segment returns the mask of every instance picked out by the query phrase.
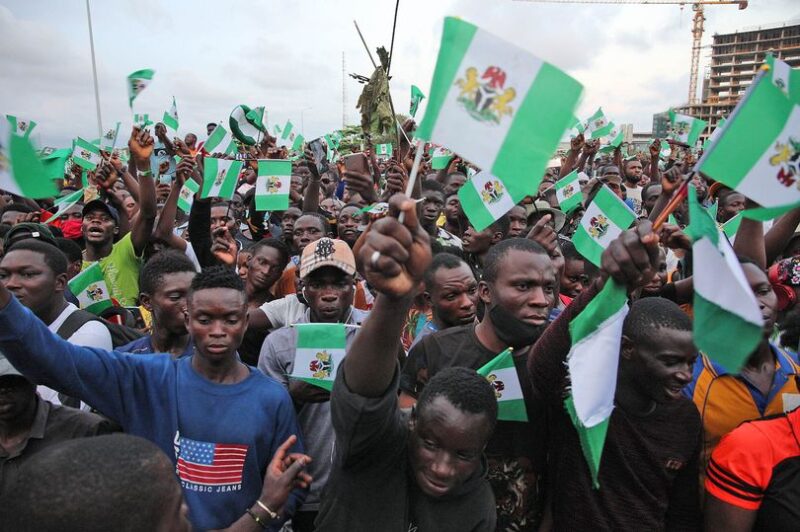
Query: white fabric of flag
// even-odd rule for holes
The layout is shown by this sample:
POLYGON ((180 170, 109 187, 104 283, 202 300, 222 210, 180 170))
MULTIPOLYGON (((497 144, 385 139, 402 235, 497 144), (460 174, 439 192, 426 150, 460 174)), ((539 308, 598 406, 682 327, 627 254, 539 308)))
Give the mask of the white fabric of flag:
POLYGON ((343 323, 300 323, 293 326, 297 331, 297 342, 293 366, 289 376, 323 388, 329 391, 332 389, 337 369, 346 354, 346 329, 343 323))
POLYGON ((587 119, 584 131, 584 136, 592 140, 608 136, 614 126, 605 116, 601 107, 591 116, 587 119))
POLYGON ((154 75, 155 71, 151 69, 143 69, 131 73, 127 78, 128 86, 129 106, 132 108, 135 99, 150 83, 154 75))
POLYGON ((235 141, 226 129, 219 123, 212 132, 204 144, 204 148, 206 152, 211 154, 220 152, 231 155, 237 152, 235 141))
POLYGON ((171 106, 169 110, 165 112, 162 120, 165 126, 177 134, 179 127, 179 121, 176 102, 175 98, 173 95, 171 106))
POLYGON ((104 310, 113 306, 111 295, 106 282, 99 262, 95 262, 70 280, 68 284, 70 290, 78 300, 80 304, 80 308, 87 311, 98 315, 104 310))
POLYGON ((291 183, 292 162, 287 160, 259 160, 255 194, 256 210, 261 211, 280 211, 288 209, 291 183))
POLYGON ((204 170, 203 187, 201 198, 213 198, 218 197, 226 199, 232 199, 235 192, 235 189, 242 166, 242 161, 206 157, 204 161, 204 170))
POLYGON ((101 161, 100 149, 93 144, 79 137, 75 139, 72 157, 73 157, 73 162, 86 170, 93 171, 97 168, 97 166, 101 161))
POLYGON ((180 189, 177 206, 184 212, 189 213, 191 209, 196 194, 200 189, 200 185, 193 179, 188 179, 180 189))
POLYGON ((480 171, 466 182, 458 191, 458 195, 463 211, 476 231, 482 231, 510 210, 517 203, 523 199, 525 195, 520 189, 525 187, 516 186, 512 183, 505 182, 485 171, 480 171))
POLYGON ((116 145, 116 141, 118 137, 121 122, 116 122, 115 127, 107 130, 103 135, 100 140, 100 146, 102 150, 111 153, 114 149, 116 145))
POLYGON ((632 224, 636 217, 633 211, 604 184, 598 191, 592 202, 588 205, 579 225, 573 237, 573 242, 576 248, 580 253, 597 267, 601 267, 601 255, 610 243, 632 224))

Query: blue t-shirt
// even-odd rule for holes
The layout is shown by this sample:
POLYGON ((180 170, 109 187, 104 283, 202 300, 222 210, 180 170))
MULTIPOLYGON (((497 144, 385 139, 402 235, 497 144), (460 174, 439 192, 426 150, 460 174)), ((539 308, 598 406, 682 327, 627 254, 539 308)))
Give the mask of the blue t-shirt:
MULTIPOLYGON (((263 481, 262 474, 279 445, 291 435, 300 435, 293 405, 288 393, 281 385, 252 368, 248 377, 237 384, 218 384, 207 380, 192 368, 193 356, 174 359, 166 354, 134 355, 76 346, 59 338, 26 308, 13 298, 0 313, 0 349, 17 369, 32 380, 90 404, 122 426, 125 432, 148 439, 160 447, 175 464, 194 528, 203 530, 227 527, 241 517, 260 495, 263 481)), ((284 514, 289 517, 306 493, 295 491, 287 503, 284 514)), ((292 452, 303 452, 299 440, 292 452)))
MULTIPOLYGON (((157 354, 152 343, 152 335, 148 334, 116 349, 116 351, 133 354, 157 354)), ((192 339, 190 338, 184 351, 178 358, 180 358, 192 355, 194 351, 194 345, 192 339)))

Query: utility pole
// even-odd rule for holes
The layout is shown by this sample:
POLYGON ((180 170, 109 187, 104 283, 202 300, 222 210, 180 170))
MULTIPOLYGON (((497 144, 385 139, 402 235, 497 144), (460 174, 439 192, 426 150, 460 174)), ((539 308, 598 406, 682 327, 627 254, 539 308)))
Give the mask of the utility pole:
POLYGON ((86 0, 86 5, 90 42, 90 46, 93 72, 94 86, 96 109, 98 129, 98 138, 102 139, 103 135, 99 93, 98 79, 97 76, 95 55, 93 39, 93 34, 90 10, 89 0, 86 0))
POLYGON ((342 128, 344 129, 346 126, 347 117, 346 110, 346 76, 345 57, 345 53, 343 50, 342 55, 342 128))

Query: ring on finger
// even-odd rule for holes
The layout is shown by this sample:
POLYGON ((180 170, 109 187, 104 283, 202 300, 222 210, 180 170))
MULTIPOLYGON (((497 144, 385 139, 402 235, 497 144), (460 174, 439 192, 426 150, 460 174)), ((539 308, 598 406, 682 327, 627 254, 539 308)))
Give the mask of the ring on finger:
POLYGON ((372 254, 370 260, 370 264, 373 269, 377 268, 377 262, 380 258, 381 252, 377 250, 375 250, 372 254))

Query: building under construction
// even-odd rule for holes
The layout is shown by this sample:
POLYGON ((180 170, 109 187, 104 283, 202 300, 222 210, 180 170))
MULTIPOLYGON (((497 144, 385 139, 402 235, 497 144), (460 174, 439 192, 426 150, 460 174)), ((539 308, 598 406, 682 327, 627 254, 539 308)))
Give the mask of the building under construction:
MULTIPOLYGON (((800 21, 794 21, 793 26, 788 24, 745 29, 734 33, 713 35, 713 41, 710 65, 703 79, 701 102, 675 109, 682 113, 701 118, 709 123, 701 138, 706 139, 716 126, 719 119, 729 115, 754 78, 767 53, 771 52, 794 68, 800 67, 800 21)), ((654 116, 654 132, 666 126, 664 114, 654 116)))

